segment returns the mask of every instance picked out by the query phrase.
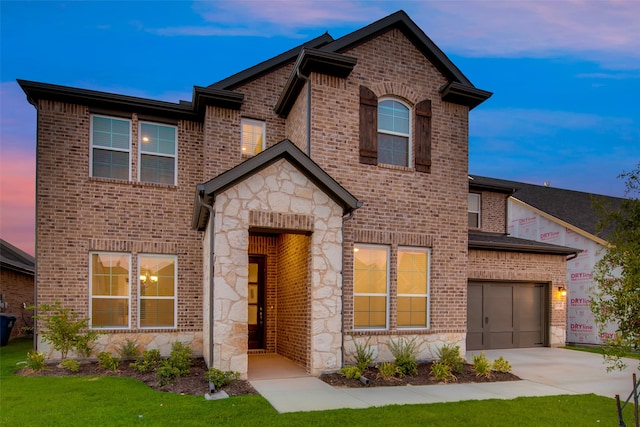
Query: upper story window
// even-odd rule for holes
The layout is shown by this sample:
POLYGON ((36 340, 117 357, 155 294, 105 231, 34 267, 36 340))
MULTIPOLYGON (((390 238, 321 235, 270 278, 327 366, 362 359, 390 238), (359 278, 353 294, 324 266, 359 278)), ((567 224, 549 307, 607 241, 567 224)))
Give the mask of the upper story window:
POLYGON ((177 128, 174 126, 157 124, 145 122, 141 122, 139 133, 139 181, 146 182, 176 185, 177 142, 177 128))
POLYGON ((96 177, 124 180, 130 180, 131 128, 131 120, 119 119, 102 116, 94 115, 91 121, 91 176, 96 177))
POLYGON ((478 229, 481 227, 481 195, 477 193, 468 193, 468 218, 469 228, 478 229))
POLYGON ((417 172, 430 173, 432 164, 431 141, 431 124, 432 108, 430 99, 422 100, 411 107, 395 99, 387 98, 378 99, 377 95, 371 90, 364 86, 360 86, 359 137, 359 163, 370 165, 385 164, 411 168, 417 172))
POLYGON ((257 120, 243 118, 241 121, 241 130, 242 134, 241 139, 241 146, 242 154, 247 155, 257 155, 265 149, 265 122, 257 120))
POLYGON ((410 112, 409 108, 399 101, 390 99, 383 99, 378 104, 378 162, 386 164, 409 167, 410 163, 410 154, 411 150, 410 141, 410 112))

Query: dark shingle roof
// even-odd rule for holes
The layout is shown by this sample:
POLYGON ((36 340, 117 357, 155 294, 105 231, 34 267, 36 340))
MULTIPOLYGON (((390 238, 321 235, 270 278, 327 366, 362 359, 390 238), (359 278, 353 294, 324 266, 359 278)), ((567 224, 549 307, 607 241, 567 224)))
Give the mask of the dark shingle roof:
POLYGON ((0 264, 2 268, 30 275, 34 275, 35 271, 35 258, 23 251, 0 238, 0 264))
POLYGON ((624 199, 616 197, 550 187, 500 179, 471 175, 471 182, 486 185, 509 187, 515 190, 513 197, 537 209, 591 234, 606 240, 611 231, 606 229, 601 232, 597 232, 599 216, 592 202, 597 199, 614 209, 618 208, 624 199))
POLYGON ((530 253, 554 254, 563 255, 577 254, 581 250, 573 248, 551 244, 524 239, 518 238, 504 234, 484 232, 470 231, 468 244, 470 249, 477 249, 511 251, 530 253))

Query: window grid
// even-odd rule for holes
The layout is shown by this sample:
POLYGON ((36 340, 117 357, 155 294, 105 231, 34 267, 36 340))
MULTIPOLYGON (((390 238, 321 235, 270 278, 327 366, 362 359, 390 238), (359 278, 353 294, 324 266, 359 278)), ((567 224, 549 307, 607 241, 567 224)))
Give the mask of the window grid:
POLYGON ((378 104, 378 163, 409 167, 410 163, 411 144, 410 143, 410 109, 405 105, 399 101, 392 99, 381 99, 378 104))
POLYGON ((165 184, 172 185, 176 185, 176 174, 177 156, 176 152, 177 128, 174 126, 157 124, 146 122, 140 122, 139 139, 139 181, 165 184))
POLYGON ((390 251, 388 246, 354 245, 354 328, 359 329, 387 329, 389 316, 389 255, 390 251))
POLYGON ((423 248, 399 247, 398 251, 397 274, 397 328, 429 328, 429 322, 430 253, 429 249, 423 248))
POLYGON ((130 181, 131 171, 130 157, 131 151, 131 121, 126 119, 121 119, 97 115, 91 115, 91 127, 90 176, 97 177, 130 181))
POLYGON ((158 328, 176 328, 177 300, 176 296, 177 272, 177 256, 171 255, 139 254, 138 259, 139 281, 138 296, 139 306, 138 325, 139 329, 158 328))
POLYGON ((265 150, 265 135, 266 131, 265 126, 265 122, 251 119, 241 119, 241 150, 243 155, 256 155, 265 150))
POLYGON ((128 329, 130 325, 130 284, 131 258, 129 254, 119 253, 94 252, 90 254, 89 266, 90 272, 90 301, 89 314, 92 329, 108 328, 113 329, 128 329))

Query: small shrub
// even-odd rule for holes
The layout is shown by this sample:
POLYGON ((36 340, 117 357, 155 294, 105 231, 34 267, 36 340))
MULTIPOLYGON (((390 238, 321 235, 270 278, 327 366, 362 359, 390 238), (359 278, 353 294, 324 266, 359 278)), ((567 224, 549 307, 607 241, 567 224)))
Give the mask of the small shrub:
POLYGON ((170 363, 168 359, 166 359, 161 362, 160 367, 158 367, 156 371, 156 375, 159 380, 159 385, 163 386, 172 382, 177 378, 181 376, 179 368, 174 366, 170 363))
POLYGON ((349 379, 359 379, 362 373, 361 369, 357 366, 346 366, 340 369, 340 374, 349 379))
POLYGON ((456 376, 452 373, 453 368, 450 364, 440 361, 434 361, 431 366, 431 376, 436 379, 445 383, 452 381, 456 381, 457 380, 456 376))
POLYGON ((88 324, 89 318, 80 318, 78 314, 67 308, 62 307, 61 303, 56 301, 54 305, 50 305, 44 304, 37 307, 32 306, 28 308, 37 310, 38 314, 32 317, 41 323, 40 334, 44 342, 51 343, 54 349, 60 352, 62 360, 65 360, 69 351, 74 349, 81 353, 89 351, 91 345, 98 337, 100 333, 96 331, 88 330, 88 324))
POLYGON ((62 360, 61 364, 63 367, 71 372, 76 373, 78 372, 80 368, 80 364, 77 360, 73 359, 67 359, 63 361, 62 360))
POLYGON ((222 371, 215 368, 209 368, 205 375, 206 380, 212 383, 216 388, 220 388, 226 385, 230 384, 239 379, 240 374, 238 372, 230 371, 222 371))
POLYGON ((165 385, 175 380, 176 378, 188 375, 190 371, 192 359, 192 352, 190 346, 179 341, 172 343, 172 350, 168 359, 164 360, 156 371, 156 375, 158 376, 160 385, 165 385))
POLYGON ((473 356, 473 369, 476 374, 476 376, 481 377, 489 378, 491 375, 491 363, 486 357, 484 351, 479 354, 473 356))
POLYGON ((512 367, 508 361, 501 356, 497 359, 493 361, 492 370, 498 372, 507 373, 511 372, 512 368, 512 367))
POLYGON ((40 371, 44 369, 46 365, 45 362, 45 358, 44 353, 35 351, 29 351, 27 354, 27 366, 34 371, 40 371))
POLYGON ((110 353, 105 351, 106 352, 100 352, 97 357, 98 357, 98 361, 99 365, 102 369, 113 371, 117 371, 121 360, 119 356, 114 356, 110 353))
POLYGON ((450 344, 446 344, 436 350, 439 362, 450 366, 452 372, 459 373, 463 372, 464 365, 466 361, 460 354, 460 346, 450 344))
POLYGON ((402 338, 390 341, 388 345, 391 352, 395 359, 395 364, 402 375, 409 376, 417 375, 418 371, 417 359, 418 347, 416 343, 416 337, 409 341, 402 338))
POLYGON ((87 358, 91 357, 94 352, 93 345, 100 333, 96 331, 87 330, 87 332, 78 336, 76 341, 75 348, 76 354, 81 357, 87 358))
POLYGON ((147 373, 155 370, 159 366, 161 359, 161 355, 159 349, 153 349, 151 350, 145 350, 141 358, 130 364, 130 365, 136 372, 143 373, 147 373))
POLYGON ((377 376, 385 380, 388 380, 394 377, 402 375, 398 367, 392 362, 384 362, 377 366, 378 372, 377 376))
POLYGON ((117 351, 120 356, 123 360, 133 360, 137 359, 140 355, 140 350, 135 340, 127 339, 119 345, 117 351))
POLYGON ((368 344, 371 338, 370 336, 364 344, 363 344, 356 341, 354 337, 353 341, 355 347, 355 351, 350 354, 354 357, 358 369, 362 372, 373 363, 374 359, 373 360, 374 349, 368 344))

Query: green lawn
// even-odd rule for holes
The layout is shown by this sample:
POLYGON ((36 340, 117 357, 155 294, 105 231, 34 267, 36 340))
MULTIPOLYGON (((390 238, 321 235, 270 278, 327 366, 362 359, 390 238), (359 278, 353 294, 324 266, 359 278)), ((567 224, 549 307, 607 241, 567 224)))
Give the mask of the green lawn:
MULTIPOLYGON (((244 396, 215 401, 206 401, 203 397, 187 396, 158 392, 135 380, 110 377, 25 377, 13 375, 17 362, 24 360, 26 353, 31 347, 31 340, 18 339, 0 348, 0 426, 124 426, 137 425, 160 426, 172 425, 191 426, 318 426, 337 425, 360 426, 425 426, 555 426, 618 425, 614 400, 594 395, 568 395, 508 400, 491 400, 421 405, 388 406, 379 408, 279 414, 261 396, 244 396)), ((626 425, 632 425, 633 416, 629 410, 626 425)))

